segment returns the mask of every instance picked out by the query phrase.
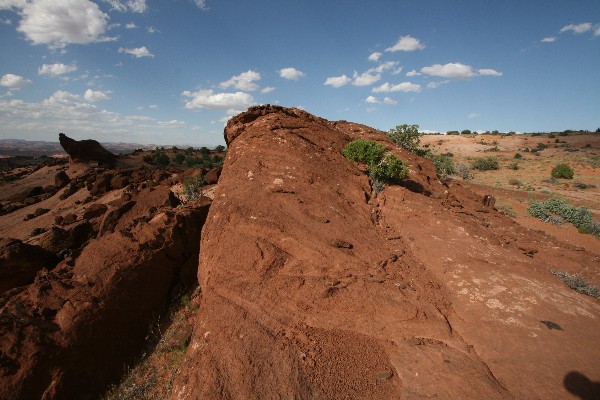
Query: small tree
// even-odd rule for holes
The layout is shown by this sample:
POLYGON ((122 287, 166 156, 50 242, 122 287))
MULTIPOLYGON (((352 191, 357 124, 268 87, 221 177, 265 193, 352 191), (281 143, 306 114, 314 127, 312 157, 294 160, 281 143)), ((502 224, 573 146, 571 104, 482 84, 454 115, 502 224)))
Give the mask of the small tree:
POLYGON ((574 175, 574 172, 570 166, 566 164, 557 164, 552 170, 551 175, 553 178, 557 178, 572 179, 574 175))
POLYGON ((419 125, 412 125, 402 124, 404 125, 399 125, 389 131, 388 134, 389 138, 397 145, 406 149, 410 151, 415 152, 418 150, 420 142, 420 135, 421 135, 418 131, 419 125))
POLYGON ((164 149, 160 148, 162 149, 157 149, 152 155, 152 160, 154 164, 160 166, 165 167, 169 165, 171 160, 170 160, 169 156, 165 153, 164 149))
POLYGON ((225 146, 221 145, 219 145, 214 148, 215 153, 216 152, 221 153, 225 151, 226 150, 225 146))

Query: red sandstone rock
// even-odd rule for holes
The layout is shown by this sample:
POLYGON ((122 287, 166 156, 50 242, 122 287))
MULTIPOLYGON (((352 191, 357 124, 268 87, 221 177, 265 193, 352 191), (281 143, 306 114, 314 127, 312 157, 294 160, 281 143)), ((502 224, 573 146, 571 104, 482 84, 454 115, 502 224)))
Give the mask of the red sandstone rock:
POLYGON ((199 276, 203 297, 191 342, 173 388, 172 399, 269 399, 273 398, 370 399, 432 398, 449 399, 529 399, 570 398, 562 382, 574 369, 593 381, 599 380, 600 302, 570 289, 550 274, 549 269, 598 271, 598 255, 574 249, 536 232, 528 231, 500 213, 483 205, 480 198, 456 182, 446 187, 437 180, 432 162, 396 147, 380 132, 358 124, 326 121, 296 109, 260 105, 229 120, 225 133, 229 151, 202 237, 199 276), (375 139, 410 164, 409 178, 400 185, 389 185, 380 193, 375 193, 363 168, 345 159, 340 152, 346 143, 357 138, 375 139), (539 251, 531 257, 521 252, 517 243, 539 251), (559 324, 564 330, 549 330, 542 320, 559 324))
POLYGON ((51 269, 55 267, 59 260, 54 254, 43 249, 37 246, 33 246, 16 239, 12 239, 0 238, 0 295, 10 289, 32 283, 37 272, 43 269, 51 269))
POLYGON ((208 209, 207 204, 193 209, 185 207, 174 210, 159 210, 153 219, 146 224, 138 225, 125 235, 121 232, 111 233, 91 242, 74 261, 62 263, 51 272, 38 274, 34 283, 9 297, 0 300, 0 399, 95 399, 112 383, 119 379, 123 366, 132 361, 139 354, 151 322, 165 311, 168 304, 177 294, 172 291, 194 286, 200 231, 208 209))

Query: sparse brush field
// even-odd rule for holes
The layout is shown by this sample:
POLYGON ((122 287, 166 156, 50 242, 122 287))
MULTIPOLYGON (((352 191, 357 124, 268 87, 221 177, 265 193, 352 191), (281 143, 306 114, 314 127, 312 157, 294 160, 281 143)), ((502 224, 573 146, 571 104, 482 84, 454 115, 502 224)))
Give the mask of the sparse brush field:
MULTIPOLYGON (((455 165, 470 166, 469 172, 467 182, 479 194, 493 194, 497 199, 497 203, 510 208, 516 221, 525 226, 543 230, 547 233, 575 245, 598 251, 600 250, 600 240, 592 235, 582 233, 569 224, 556 225, 543 222, 528 213, 527 208, 532 201, 553 198, 560 198, 577 207, 585 207, 591 212, 596 222, 600 222, 600 134, 573 134, 564 135, 534 135, 530 134, 505 136, 497 135, 422 135, 420 144, 431 150, 436 154, 451 154, 455 165), (568 166, 574 175, 569 179, 552 177, 552 173, 560 163, 568 166), (473 168, 492 158, 498 161, 499 169, 487 169, 473 168)), ((454 176, 454 180, 463 181, 462 176, 454 176)), ((560 171, 566 170, 562 165, 560 171)))

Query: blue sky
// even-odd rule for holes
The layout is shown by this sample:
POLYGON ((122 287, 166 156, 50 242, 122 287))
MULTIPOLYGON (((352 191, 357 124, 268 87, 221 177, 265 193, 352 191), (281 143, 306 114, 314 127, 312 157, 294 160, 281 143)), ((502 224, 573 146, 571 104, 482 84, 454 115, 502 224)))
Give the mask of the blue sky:
POLYGON ((0 0, 0 139, 13 138, 56 141, 60 131, 78 139, 93 138, 102 141, 186 145, 222 145, 225 120, 252 105, 268 103, 300 108, 330 120, 348 120, 387 130, 401 123, 417 124, 425 131, 463 130, 538 131, 574 129, 596 130, 600 123, 600 0, 478 0, 446 1, 260 0, 0 0))

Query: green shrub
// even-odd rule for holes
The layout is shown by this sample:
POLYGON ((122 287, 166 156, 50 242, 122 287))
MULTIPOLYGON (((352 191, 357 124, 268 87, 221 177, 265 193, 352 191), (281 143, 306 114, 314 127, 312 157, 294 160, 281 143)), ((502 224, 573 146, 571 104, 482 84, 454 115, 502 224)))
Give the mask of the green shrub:
POLYGON ((514 179, 510 179, 509 182, 510 185, 519 186, 523 186, 523 184, 520 180, 514 179))
POLYGON ((462 164, 457 164, 455 167, 455 174, 459 176, 464 180, 467 181, 473 178, 473 174, 471 173, 471 169, 468 165, 462 164))
POLYGON ((447 180, 450 176, 455 173, 455 168, 452 157, 445 154, 440 155, 433 155, 429 156, 433 163, 436 168, 436 172, 439 179, 443 181, 447 180))
POLYGON ((419 125, 412 125, 402 124, 404 125, 399 125, 392 129, 387 133, 388 136, 395 144, 408 150, 414 152, 418 149, 420 142, 420 134, 418 131, 419 125))
POLYGON ((551 175, 552 177, 557 178, 572 179, 574 175, 574 173, 572 169, 569 165, 565 164, 557 164, 552 170, 551 175))
POLYGON ((183 187, 185 196, 187 197, 188 201, 199 198, 203 195, 202 190, 206 182, 204 178, 198 175, 193 176, 191 175, 185 177, 183 183, 183 187))
POLYGON ((514 162, 509 165, 509 169, 514 170, 519 170, 520 168, 518 163, 516 162, 514 162))
POLYGON ((521 159, 522 157, 523 156, 519 153, 516 153, 514 156, 515 159, 521 159))
POLYGON ((500 168, 498 160, 494 157, 483 157, 485 158, 480 158, 475 160, 472 164, 473 168, 483 171, 488 170, 497 170, 500 168))
POLYGON ((370 176, 375 180, 387 182, 387 181, 400 180, 405 178, 408 174, 409 169, 407 163, 390 153, 385 153, 380 161, 368 166, 370 176))
POLYGON ((183 152, 177 152, 175 156, 174 161, 175 163, 182 164, 184 161, 186 156, 185 155, 183 152))
POLYGON ((152 162, 156 165, 160 166, 165 167, 169 165, 171 160, 170 159, 168 155, 163 151, 165 150, 156 150, 152 155, 152 162))
POLYGON ((383 182, 387 182, 391 181, 404 179, 408 174, 409 169, 407 163, 387 151, 385 146, 371 140, 358 139, 347 144, 344 148, 342 152, 345 157, 353 161, 366 163, 368 172, 374 183, 374 189, 379 193, 383 188, 383 182))
POLYGON ((351 142, 346 145, 341 153, 348 159, 358 162, 366 163, 368 166, 379 162, 382 158, 386 151, 386 147, 383 145, 371 140, 358 139, 351 142))
POLYGON ((552 219, 558 216, 569 222, 578 228, 584 228, 592 224, 592 214, 587 208, 583 207, 578 208, 567 203, 565 200, 556 198, 551 198, 544 201, 535 201, 530 204, 527 211, 533 216, 545 222, 552 222, 552 219))
POLYGON ((560 271, 550 270, 553 275, 561 279, 568 287, 577 291, 596 298, 596 299, 600 299, 600 288, 587 282, 581 275, 577 274, 571 274, 564 271, 560 271))

